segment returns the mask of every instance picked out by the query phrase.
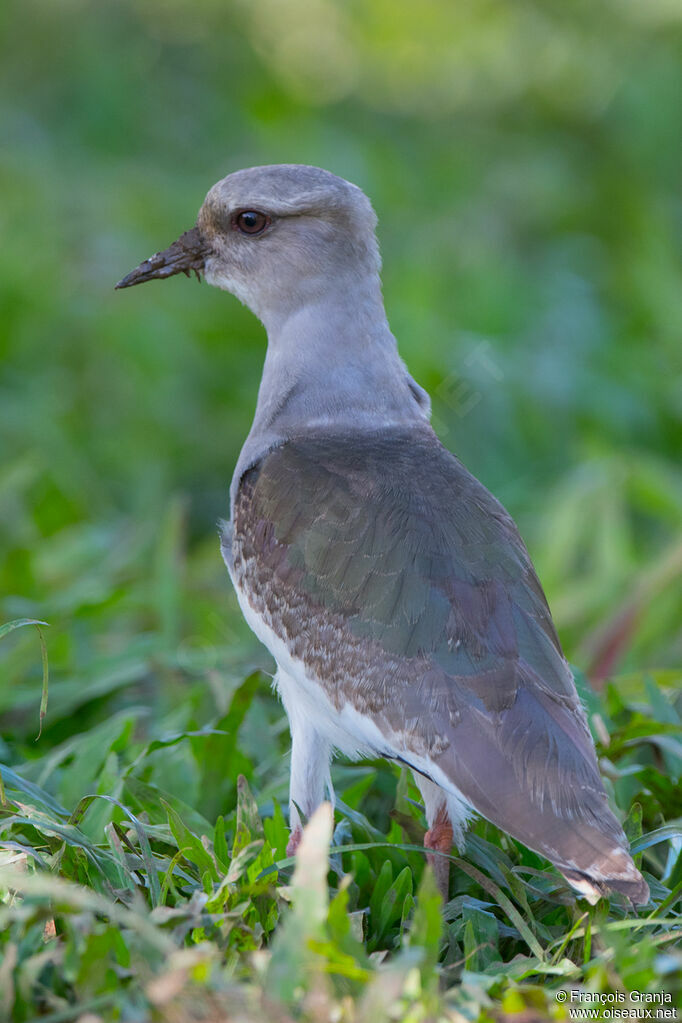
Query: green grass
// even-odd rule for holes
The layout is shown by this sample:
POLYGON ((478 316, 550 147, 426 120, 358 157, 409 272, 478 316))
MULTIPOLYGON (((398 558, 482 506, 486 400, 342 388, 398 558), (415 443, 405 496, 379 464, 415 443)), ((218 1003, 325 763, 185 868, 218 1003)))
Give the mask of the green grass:
POLYGON ((359 1021, 565 1018, 553 990, 579 985, 598 993, 669 989, 678 999, 681 951, 682 480, 680 218, 682 24, 675 0, 408 2, 325 0, 11 0, 0 5, 0 186, 0 778, 0 1019, 107 1020, 359 1021), (212 182, 239 167, 285 160, 324 166, 364 187, 378 212, 387 314, 410 370, 432 395, 436 432, 512 512, 531 551, 568 656, 594 683, 577 674, 609 789, 651 885, 652 903, 634 916, 619 898, 588 909, 541 859, 480 821, 452 863, 452 902, 441 911, 423 864, 423 816, 410 778, 385 763, 334 766, 338 802, 332 835, 320 817, 298 870, 285 862, 288 729, 270 685, 271 662, 244 626, 218 552, 215 522, 226 515, 229 480, 252 414, 265 349, 262 327, 235 299, 183 279, 115 294, 114 281, 190 226, 212 182))
MULTIPOLYGON (((190 561, 183 556, 177 507, 171 509, 155 543, 138 553, 141 572, 124 589, 80 606, 78 620, 90 613, 98 623, 100 649, 81 669, 91 680, 88 685, 62 668, 73 637, 40 627, 61 666, 53 671, 42 737, 35 741, 43 683, 38 628, 29 621, 12 621, 0 632, 5 695, 20 742, 5 750, 0 818, 0 1018, 73 1020, 88 1012, 104 1020, 369 1020, 491 1019, 523 1010, 562 1016, 554 992, 562 987, 600 992, 666 991, 679 1000, 682 959, 682 835, 680 718, 667 679, 640 674, 614 680, 599 697, 579 675, 609 787, 653 895, 636 916, 621 896, 591 907, 574 898, 562 879, 545 861, 482 820, 473 825, 463 849, 452 855, 451 902, 442 906, 420 845, 425 825, 417 791, 407 772, 381 762, 334 765, 337 812, 321 811, 310 823, 297 862, 286 858, 287 727, 282 709, 271 693, 271 678, 250 660, 253 653, 236 615, 229 636, 183 642, 181 606, 199 616, 220 580, 201 550, 190 561), (135 643, 117 643, 118 631, 131 613, 148 626, 135 643), (21 693, 8 685, 27 671, 21 693)), ((80 542, 100 548, 90 529, 80 542)))

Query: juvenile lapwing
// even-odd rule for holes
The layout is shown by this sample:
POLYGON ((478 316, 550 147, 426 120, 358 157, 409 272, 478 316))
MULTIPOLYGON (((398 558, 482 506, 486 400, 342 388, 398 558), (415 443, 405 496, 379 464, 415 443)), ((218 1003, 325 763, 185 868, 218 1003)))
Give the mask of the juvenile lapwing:
MULTIPOLYGON (((253 425, 239 457, 231 488, 231 519, 222 532, 222 552, 247 622, 277 660, 276 681, 291 727, 290 853, 301 839, 301 814, 310 815, 331 788, 329 766, 335 749, 351 757, 381 756, 411 767, 424 800, 428 829, 424 845, 441 852, 460 842, 467 819, 475 811, 554 863, 577 892, 594 902, 609 888, 646 903, 649 889, 630 857, 625 836, 607 801, 587 723, 542 590, 521 537, 506 510, 440 442, 429 424, 431 401, 403 364, 384 312, 374 209, 359 188, 319 168, 278 164, 239 171, 218 182, 207 194, 194 228, 123 278, 118 288, 192 271, 235 295, 259 317, 267 330, 268 346, 253 425)), ((445 857, 436 856, 441 886, 446 889, 445 857)))

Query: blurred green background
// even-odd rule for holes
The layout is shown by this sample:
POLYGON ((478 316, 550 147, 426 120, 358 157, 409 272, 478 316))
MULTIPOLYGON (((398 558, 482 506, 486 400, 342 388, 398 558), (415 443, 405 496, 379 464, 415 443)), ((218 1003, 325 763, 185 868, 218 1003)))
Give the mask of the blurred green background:
MULTIPOLYGON (((569 658, 596 677, 650 671, 662 683, 678 683, 682 651, 682 291, 680 277, 682 246, 682 4, 674 0, 424 2, 305 0, 60 0, 2 4, 2 100, 0 296, 0 618, 44 618, 52 673, 50 727, 53 742, 131 702, 162 709, 164 722, 204 721, 249 663, 269 664, 243 626, 218 551, 215 521, 226 513, 230 477, 254 407, 266 342, 261 325, 231 297, 184 278, 116 294, 112 286, 125 272, 191 226, 204 195, 215 180, 240 167, 269 162, 316 163, 361 185, 378 210, 388 316, 411 372, 434 396, 434 424, 441 437, 516 517, 545 585, 569 658)), ((35 637, 25 629, 6 642, 0 705, 11 741, 34 737, 41 677, 35 637)))
POLYGON ((0 760, 0 1016, 144 1020, 225 1019, 225 1006, 256 989, 264 1004, 241 1018, 273 1020, 273 1000, 303 1019, 435 1019, 439 981, 469 1020, 520 1012, 527 997, 528 1019, 555 1017, 554 984, 583 982, 593 990, 659 990, 681 976, 679 936, 682 611, 682 0, 7 0, 0 8, 0 760), (232 296, 182 278, 115 293, 117 279, 191 226, 208 187, 239 167, 271 162, 316 163, 361 185, 378 210, 388 317, 411 372, 433 397, 434 425, 441 438, 509 508, 529 546, 586 703, 608 791, 651 883, 653 918, 636 922, 616 898, 586 920, 544 860, 478 820, 453 871, 452 898, 442 919, 419 850, 425 825, 407 772, 384 762, 333 765, 338 808, 333 843, 352 850, 334 858, 338 885, 309 987, 317 998, 333 977, 335 1005, 301 1014, 301 955, 327 915, 322 852, 315 903, 291 895, 289 868, 263 880, 260 871, 285 856, 289 741, 285 714, 270 690, 272 662, 243 623, 218 548, 216 521, 227 513, 229 481, 254 409, 265 348, 263 327, 232 296), (199 957, 179 1008, 159 1009, 159 980, 178 977, 179 953, 199 957), (42 619, 49 666, 49 705, 38 742, 43 664, 35 628, 1 629, 22 618, 42 619))

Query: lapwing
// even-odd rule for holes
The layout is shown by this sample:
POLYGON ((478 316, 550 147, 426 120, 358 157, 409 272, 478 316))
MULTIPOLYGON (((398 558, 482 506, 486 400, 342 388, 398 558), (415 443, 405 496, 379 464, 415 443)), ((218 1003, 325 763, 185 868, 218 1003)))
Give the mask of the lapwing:
POLYGON ((609 806, 587 722, 541 586, 519 532, 506 510, 439 440, 430 424, 430 397, 408 373, 388 324, 382 298, 375 212, 360 188, 320 168, 277 164, 233 172, 209 190, 193 228, 123 278, 118 289, 191 271, 239 298, 263 322, 269 338, 254 420, 239 458, 230 491, 230 520, 222 529, 221 548, 245 618, 277 662, 276 683, 291 727, 290 854, 300 841, 302 823, 331 791, 330 762, 336 750, 350 757, 383 757, 411 768, 423 799, 428 828, 424 841, 446 894, 448 858, 432 855, 460 844, 468 818, 477 813, 553 863, 577 892, 593 902, 611 888, 645 904, 649 888, 632 861, 623 830, 609 806))

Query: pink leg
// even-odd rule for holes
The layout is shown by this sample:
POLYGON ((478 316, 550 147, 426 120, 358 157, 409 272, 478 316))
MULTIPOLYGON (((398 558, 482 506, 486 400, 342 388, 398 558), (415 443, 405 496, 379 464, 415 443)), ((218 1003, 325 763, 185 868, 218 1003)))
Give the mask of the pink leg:
POLYGON ((294 856, 300 843, 302 835, 302 828, 300 824, 297 824, 291 832, 286 851, 287 857, 294 856))
MULTIPOLYGON (((431 825, 424 837, 424 847, 442 853, 449 853, 453 843, 453 831, 445 803, 444 801, 439 808, 431 825)), ((444 902, 448 902, 449 892, 450 861, 443 856, 427 854, 427 860, 433 869, 440 893, 443 898, 444 902)))

